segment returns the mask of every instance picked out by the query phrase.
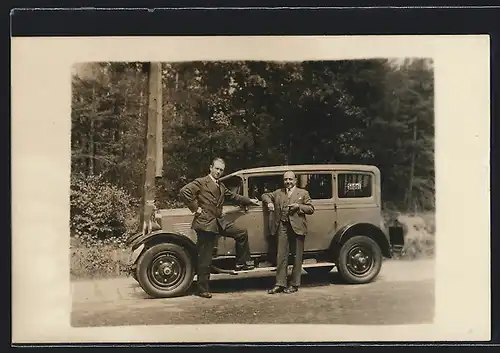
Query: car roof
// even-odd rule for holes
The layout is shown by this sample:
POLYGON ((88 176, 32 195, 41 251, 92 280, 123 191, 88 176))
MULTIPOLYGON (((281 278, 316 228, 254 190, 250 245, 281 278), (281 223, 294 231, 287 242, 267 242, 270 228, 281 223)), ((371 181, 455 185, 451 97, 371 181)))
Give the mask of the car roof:
POLYGON ((224 179, 232 176, 246 174, 255 174, 278 173, 283 173, 289 170, 300 171, 322 171, 329 170, 342 171, 344 170, 361 171, 379 173, 379 169, 373 165, 351 164, 303 164, 301 165, 283 165, 275 166, 259 167, 244 169, 239 170, 231 173, 225 176, 224 179))

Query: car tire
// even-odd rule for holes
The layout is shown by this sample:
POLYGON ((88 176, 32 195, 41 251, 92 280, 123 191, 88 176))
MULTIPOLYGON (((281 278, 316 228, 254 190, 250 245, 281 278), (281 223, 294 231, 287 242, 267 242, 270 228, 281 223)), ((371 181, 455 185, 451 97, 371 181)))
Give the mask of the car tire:
POLYGON ((315 267, 305 268, 303 269, 307 272, 306 273, 312 276, 324 276, 331 272, 331 270, 335 267, 333 266, 324 266, 320 267, 315 267))
POLYGON ((192 284, 195 272, 192 258, 187 250, 181 246, 171 243, 161 243, 148 248, 139 258, 137 266, 137 272, 138 282, 146 293, 151 296, 157 298, 166 298, 179 296, 185 293, 192 284))
POLYGON ((338 270, 341 276, 347 283, 354 284, 361 284, 371 282, 380 272, 383 258, 381 250, 377 243, 372 239, 366 236, 354 236, 350 238, 341 246, 337 263, 338 270))
POLYGON ((137 272, 138 272, 137 269, 135 269, 131 271, 131 276, 135 281, 139 282, 137 272))

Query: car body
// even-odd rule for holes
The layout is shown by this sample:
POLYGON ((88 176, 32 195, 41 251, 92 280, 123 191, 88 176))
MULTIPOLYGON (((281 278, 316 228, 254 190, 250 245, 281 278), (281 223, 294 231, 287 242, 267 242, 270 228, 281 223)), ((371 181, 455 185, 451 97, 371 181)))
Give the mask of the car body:
MULTIPOLYGON (((261 194, 283 187, 283 174, 289 170, 295 171, 298 181, 297 186, 309 191, 315 210, 313 214, 307 216, 308 232, 305 238, 303 266, 306 272, 312 274, 326 274, 336 266, 343 279, 350 283, 368 283, 378 275, 384 258, 391 258, 394 252, 401 250, 404 244, 402 227, 385 228, 382 212, 381 177, 378 167, 370 165, 330 164, 311 164, 307 165, 290 165, 263 167, 240 170, 222 177, 221 181, 235 193, 261 200, 261 194)), ((129 240, 131 251, 130 267, 133 276, 147 293, 154 297, 168 297, 180 295, 190 287, 196 273, 196 232, 190 228, 194 214, 187 208, 158 210, 155 215, 159 228, 147 234, 139 234, 129 240)), ((265 205, 239 207, 226 202, 222 208, 226 218, 248 230, 250 251, 256 266, 255 272, 274 270, 276 255, 276 238, 269 234, 269 212, 265 205)), ((213 257, 213 273, 234 273, 235 249, 235 239, 219 236, 213 257)))

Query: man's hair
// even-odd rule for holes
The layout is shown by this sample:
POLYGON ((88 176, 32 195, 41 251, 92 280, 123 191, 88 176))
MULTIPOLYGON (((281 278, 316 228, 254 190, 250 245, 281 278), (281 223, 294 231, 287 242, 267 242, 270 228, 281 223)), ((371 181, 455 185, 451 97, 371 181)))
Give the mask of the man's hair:
POLYGON ((287 173, 291 173, 295 179, 296 177, 295 173, 291 170, 286 171, 283 175, 283 178, 287 173))
POLYGON ((219 157, 217 157, 213 159, 211 165, 212 167, 216 161, 218 161, 224 164, 225 166, 225 161, 221 158, 219 157))

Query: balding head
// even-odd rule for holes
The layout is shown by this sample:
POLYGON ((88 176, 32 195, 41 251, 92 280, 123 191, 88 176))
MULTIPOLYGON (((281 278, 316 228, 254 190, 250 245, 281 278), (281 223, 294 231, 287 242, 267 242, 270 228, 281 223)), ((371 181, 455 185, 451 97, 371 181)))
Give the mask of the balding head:
POLYGON ((283 176, 284 184, 287 189, 289 189, 295 186, 297 182, 297 180, 294 172, 292 171, 286 171, 283 176))

